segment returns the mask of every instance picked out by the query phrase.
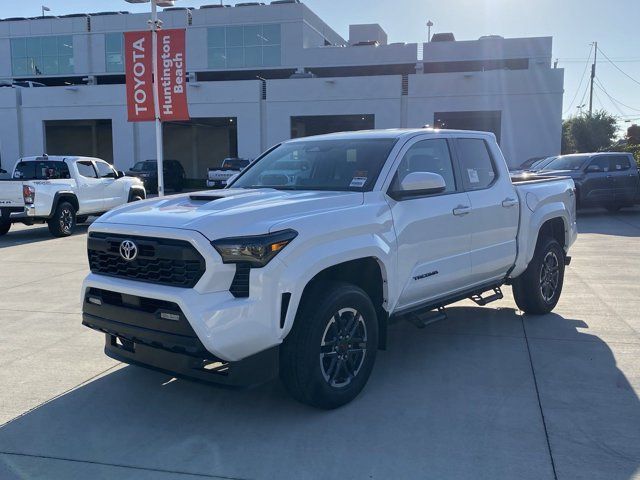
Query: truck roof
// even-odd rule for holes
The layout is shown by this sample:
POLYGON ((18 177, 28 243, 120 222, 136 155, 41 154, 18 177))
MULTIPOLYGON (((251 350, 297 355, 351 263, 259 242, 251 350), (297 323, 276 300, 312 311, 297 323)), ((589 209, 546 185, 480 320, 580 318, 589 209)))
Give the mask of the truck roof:
POLYGON ((494 133, 483 131, 457 130, 426 128, 416 128, 406 129, 381 129, 356 131, 333 133, 288 140, 287 143, 292 142, 304 141, 311 139, 317 140, 360 139, 373 139, 377 138, 384 139, 397 139, 416 135, 417 134, 429 134, 450 133, 463 135, 467 135, 471 134, 484 136, 488 138, 495 139, 494 133))
POLYGON ((47 160, 50 161, 59 161, 72 160, 72 161, 84 159, 91 160, 98 160, 100 159, 90 157, 86 157, 70 155, 39 155, 37 156, 29 156, 20 158, 18 162, 43 161, 47 160))

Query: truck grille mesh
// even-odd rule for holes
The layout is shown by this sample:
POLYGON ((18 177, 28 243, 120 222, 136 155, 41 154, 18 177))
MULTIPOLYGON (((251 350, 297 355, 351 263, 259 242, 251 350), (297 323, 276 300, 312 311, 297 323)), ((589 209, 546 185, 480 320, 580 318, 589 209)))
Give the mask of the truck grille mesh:
POLYGON ((94 273, 144 282, 184 288, 193 288, 205 272, 205 260, 191 244, 185 241, 145 237, 127 236, 99 233, 91 233, 88 240, 88 253, 90 269, 94 273), (131 261, 125 260, 120 254, 120 244, 125 240, 131 240, 136 244, 138 251, 137 257, 131 261))

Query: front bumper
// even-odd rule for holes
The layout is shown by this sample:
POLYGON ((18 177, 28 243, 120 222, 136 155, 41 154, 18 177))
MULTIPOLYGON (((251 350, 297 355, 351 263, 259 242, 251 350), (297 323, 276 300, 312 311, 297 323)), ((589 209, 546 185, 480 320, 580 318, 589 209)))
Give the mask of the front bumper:
POLYGON ((210 188, 222 188, 226 187, 227 183, 227 180, 207 180, 206 185, 210 188))
POLYGON ((167 374, 235 387, 248 387, 264 383, 276 377, 278 373, 278 347, 273 347, 237 362, 229 362, 219 358, 209 352, 200 341, 177 305, 171 303, 94 289, 88 289, 83 306, 83 325, 106 334, 105 354, 117 360, 161 371, 167 374))

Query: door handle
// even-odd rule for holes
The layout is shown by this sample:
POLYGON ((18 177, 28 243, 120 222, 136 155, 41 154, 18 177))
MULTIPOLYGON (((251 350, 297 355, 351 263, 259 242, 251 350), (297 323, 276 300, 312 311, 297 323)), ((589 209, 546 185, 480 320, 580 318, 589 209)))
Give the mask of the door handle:
POLYGON ((509 208, 515 206, 519 204, 519 202, 517 199, 511 198, 508 197, 502 201, 502 207, 507 208, 509 208))
POLYGON ((471 206, 460 205, 453 209, 453 215, 458 216, 463 216, 469 214, 471 210, 471 206))

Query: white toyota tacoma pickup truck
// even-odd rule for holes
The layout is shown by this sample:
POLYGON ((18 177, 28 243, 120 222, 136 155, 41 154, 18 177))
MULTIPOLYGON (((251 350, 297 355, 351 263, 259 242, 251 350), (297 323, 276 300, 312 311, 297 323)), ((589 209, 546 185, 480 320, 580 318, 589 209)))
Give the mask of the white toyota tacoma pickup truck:
POLYGON ((253 385, 278 376, 295 399, 322 408, 335 408, 352 400, 362 390, 373 368, 377 350, 385 348, 387 327, 394 320, 407 319, 420 325, 445 317, 444 306, 469 297, 482 305, 502 297, 501 286, 511 284, 518 307, 530 315, 551 312, 560 298, 568 250, 576 238, 574 181, 567 178, 543 178, 513 183, 493 133, 420 129, 342 133, 287 141, 269 150, 242 172, 227 189, 149 200, 112 210, 92 224, 88 237, 89 273, 82 288, 83 324, 106 334, 106 354, 117 359, 181 376, 230 385, 253 385))
POLYGON ((45 156, 21 158, 15 166, 11 179, 0 180, 0 237, 10 230, 11 224, 19 222, 29 225, 46 222, 52 235, 60 237, 72 235, 76 223, 84 223, 89 215, 97 215, 128 202, 145 198, 146 194, 143 184, 139 179, 125 176, 103 160, 95 158, 67 156, 45 156))

